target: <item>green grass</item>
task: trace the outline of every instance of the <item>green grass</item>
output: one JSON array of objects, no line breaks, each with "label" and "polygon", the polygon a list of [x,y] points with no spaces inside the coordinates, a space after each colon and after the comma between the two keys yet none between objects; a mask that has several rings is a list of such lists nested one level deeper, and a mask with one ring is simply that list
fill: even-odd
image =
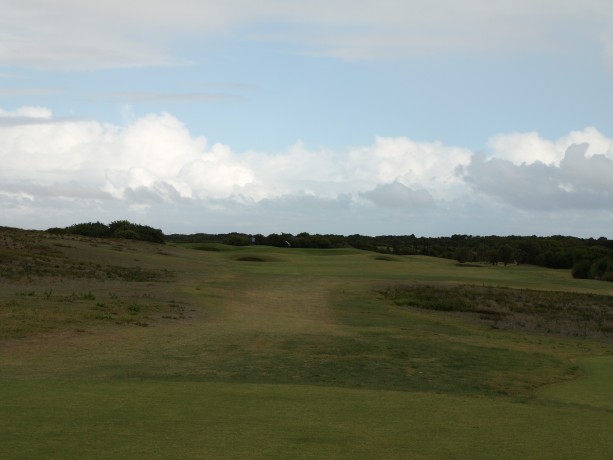
[{"label": "green grass", "polygon": [[[568,272],[524,266],[460,267],[453,261],[423,257],[383,257],[357,250],[316,250],[208,245],[209,250],[194,250],[198,245],[163,246],[118,240],[109,242],[14,231],[2,250],[12,253],[4,262],[7,273],[30,259],[34,245],[51,259],[42,269],[0,278],[0,458],[493,458],[610,458],[613,454],[607,430],[613,422],[613,404],[608,386],[613,368],[611,340],[606,330],[577,336],[554,330],[512,326],[479,317],[490,310],[550,321],[557,304],[564,304],[567,323],[584,310],[586,299],[609,315],[611,283],[572,279]],[[140,279],[108,276],[119,268],[152,275]],[[80,266],[96,267],[100,277],[81,276]],[[380,294],[395,288],[405,299]],[[464,308],[443,308],[453,299]]]},{"label": "green grass", "polygon": [[581,367],[585,375],[578,379],[572,381],[546,387],[538,394],[542,397],[553,400],[584,405],[596,409],[602,409],[613,410],[613,390],[611,386],[613,379],[613,356],[601,356],[599,357],[585,358],[580,361]]},{"label": "green grass", "polygon": [[180,382],[18,382],[2,385],[4,400],[0,425],[2,458],[155,458],[159,459],[208,458],[363,458],[396,458],[503,459],[532,458],[539,459],[610,458],[610,413],[602,410],[551,404],[529,405],[484,398],[469,398],[430,393],[373,391],[303,386]]}]

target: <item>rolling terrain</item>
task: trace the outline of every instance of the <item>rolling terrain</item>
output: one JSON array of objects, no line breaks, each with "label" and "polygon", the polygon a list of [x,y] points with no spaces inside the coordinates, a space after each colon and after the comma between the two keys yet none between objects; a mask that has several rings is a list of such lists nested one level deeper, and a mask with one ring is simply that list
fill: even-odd
[{"label": "rolling terrain", "polygon": [[205,243],[164,245],[116,239],[107,240],[2,228],[0,232],[0,455],[4,458],[612,458],[609,428],[613,422],[613,393],[608,385],[613,367],[613,293],[610,283],[573,279],[569,272],[525,265],[463,266],[451,260],[419,256],[388,256],[351,249],[299,249],[229,246]]}]

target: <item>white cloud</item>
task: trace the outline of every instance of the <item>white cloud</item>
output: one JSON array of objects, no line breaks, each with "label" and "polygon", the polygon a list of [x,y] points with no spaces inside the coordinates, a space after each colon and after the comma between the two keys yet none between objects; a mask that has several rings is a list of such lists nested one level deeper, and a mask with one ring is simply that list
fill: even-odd
[{"label": "white cloud", "polygon": [[38,120],[39,119],[52,119],[52,111],[47,108],[41,107],[22,107],[13,111],[7,111],[0,108],[0,118],[29,118]]},{"label": "white cloud", "polygon": [[461,147],[446,146],[439,142],[417,142],[405,137],[388,138],[378,137],[374,146],[356,149],[352,150],[349,155],[352,176],[366,179],[366,182],[372,183],[373,178],[378,185],[398,181],[411,188],[427,190],[436,199],[450,199],[464,192],[466,187],[460,177],[456,173],[456,168],[469,164],[472,152]]},{"label": "white cloud", "polygon": [[246,195],[250,198],[260,198],[251,194],[247,187],[256,182],[255,176],[249,165],[243,163],[232,153],[228,147],[221,145],[214,145],[209,153],[183,166],[177,179],[181,183],[192,189],[190,196],[201,198],[223,198],[233,196]]},{"label": "white cloud", "polygon": [[[93,121],[56,119],[48,109],[40,107],[0,112],[0,118],[15,119],[16,124],[0,125],[0,199],[5,224],[23,226],[25,222],[63,226],[79,221],[131,218],[162,227],[173,224],[176,232],[191,221],[209,225],[214,216],[219,231],[264,226],[271,231],[289,231],[288,222],[297,231],[332,232],[341,227],[350,233],[353,224],[386,233],[385,225],[405,228],[398,209],[427,214],[429,219],[418,221],[425,232],[442,225],[452,233],[463,232],[454,225],[470,230],[471,222],[487,222],[486,214],[514,207],[519,222],[546,227],[541,211],[547,211],[550,222],[559,222],[553,214],[570,210],[613,212],[613,141],[592,128],[574,132],[555,140],[543,139],[536,133],[502,134],[491,139],[489,155],[476,154],[467,149],[438,142],[418,142],[405,137],[378,137],[372,145],[339,151],[322,149],[314,152],[299,142],[282,152],[236,152],[222,144],[209,145],[204,137],[192,135],[177,118],[167,113],[130,116],[122,126]],[[569,143],[588,138],[593,145]],[[593,215],[594,222],[606,220],[602,215]],[[490,225],[502,226],[497,220]]]},{"label": "white cloud", "polygon": [[294,44],[303,52],[347,59],[394,58],[444,52],[565,51],[582,41],[601,42],[610,63],[611,35],[613,13],[608,2],[603,0],[540,1],[520,0],[509,2],[443,0],[435,3],[423,0],[390,0],[382,1],[316,0],[308,2],[289,2],[282,0],[177,0],[171,3],[164,0],[132,1],[104,0],[43,2],[39,0],[5,1],[2,5],[0,55],[0,64],[42,68],[93,68],[180,64],[186,61],[173,52],[176,43],[186,39],[203,41],[211,37],[234,35],[246,39],[266,40]]},{"label": "white cloud", "polygon": [[549,140],[542,138],[537,132],[523,133],[497,134],[488,141],[488,149],[494,157],[507,160],[516,165],[525,164],[529,165],[538,162],[548,165],[559,165],[563,159],[568,148],[574,144],[587,143],[588,145],[586,153],[588,157],[596,153],[607,155],[613,159],[613,140],[607,138],[592,126],[580,131],[574,131],[556,140]]}]

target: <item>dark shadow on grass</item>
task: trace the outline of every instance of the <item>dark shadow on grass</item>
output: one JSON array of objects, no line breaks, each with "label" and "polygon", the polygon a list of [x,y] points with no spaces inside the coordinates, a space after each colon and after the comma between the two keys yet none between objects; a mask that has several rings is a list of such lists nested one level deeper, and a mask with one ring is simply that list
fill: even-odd
[{"label": "dark shadow on grass", "polygon": [[252,256],[243,256],[241,257],[237,257],[235,260],[243,262],[270,262],[273,260],[268,260],[260,257]]},{"label": "dark shadow on grass", "polygon": [[192,249],[203,251],[218,252],[221,250],[219,248],[210,246],[197,246]]}]

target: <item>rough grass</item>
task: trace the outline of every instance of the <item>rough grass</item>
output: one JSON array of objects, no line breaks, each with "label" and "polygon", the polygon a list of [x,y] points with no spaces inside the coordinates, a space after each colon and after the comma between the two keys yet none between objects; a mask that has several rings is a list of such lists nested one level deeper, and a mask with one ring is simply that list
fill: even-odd
[{"label": "rough grass", "polygon": [[444,286],[414,284],[390,286],[380,291],[384,297],[401,306],[466,314],[473,318],[487,323],[493,328],[499,328],[535,331],[547,334],[555,334],[586,337],[613,337],[613,297],[603,295],[501,288],[466,285],[456,286]]},{"label": "rough grass", "polygon": [[[45,278],[57,278],[134,281],[168,281],[174,279],[174,273],[164,268],[147,268],[138,260],[133,260],[130,264],[124,257],[121,264],[108,263],[113,257],[104,256],[104,252],[129,250],[133,252],[146,246],[129,245],[124,241],[94,240],[76,236],[52,236],[42,232],[34,234],[22,231],[5,231],[0,231],[0,279],[25,283],[38,281]],[[150,244],[150,249],[156,248],[160,245]]]},{"label": "rough grass", "polygon": [[[35,243],[54,248],[59,267],[43,274],[0,278],[0,408],[0,457],[5,458],[323,458],[540,458],[610,458],[613,454],[607,428],[613,421],[606,390],[610,361],[601,361],[593,374],[583,357],[610,354],[613,348],[606,334],[582,337],[502,327],[492,329],[492,320],[478,317],[506,307],[504,319],[521,313],[544,318],[548,309],[538,305],[566,301],[569,314],[581,310],[583,297],[571,292],[591,293],[604,309],[608,283],[572,279],[568,272],[529,267],[457,267],[454,261],[421,257],[395,257],[395,264],[373,259],[373,254],[349,249],[318,251],[254,247],[200,251],[178,246],[160,246],[118,240],[107,243],[83,238],[73,239],[7,230],[11,241],[7,266],[19,266]],[[428,283],[432,295],[416,294],[419,303],[438,298],[436,305],[458,296],[469,308],[452,310],[408,307],[383,298],[378,291],[407,283]],[[78,265],[135,268],[156,273],[171,272],[172,278],[137,280],[83,277],[62,267]],[[499,287],[538,289],[537,296]],[[236,263],[247,256],[275,263]],[[573,388],[548,394],[547,388]]]}]

